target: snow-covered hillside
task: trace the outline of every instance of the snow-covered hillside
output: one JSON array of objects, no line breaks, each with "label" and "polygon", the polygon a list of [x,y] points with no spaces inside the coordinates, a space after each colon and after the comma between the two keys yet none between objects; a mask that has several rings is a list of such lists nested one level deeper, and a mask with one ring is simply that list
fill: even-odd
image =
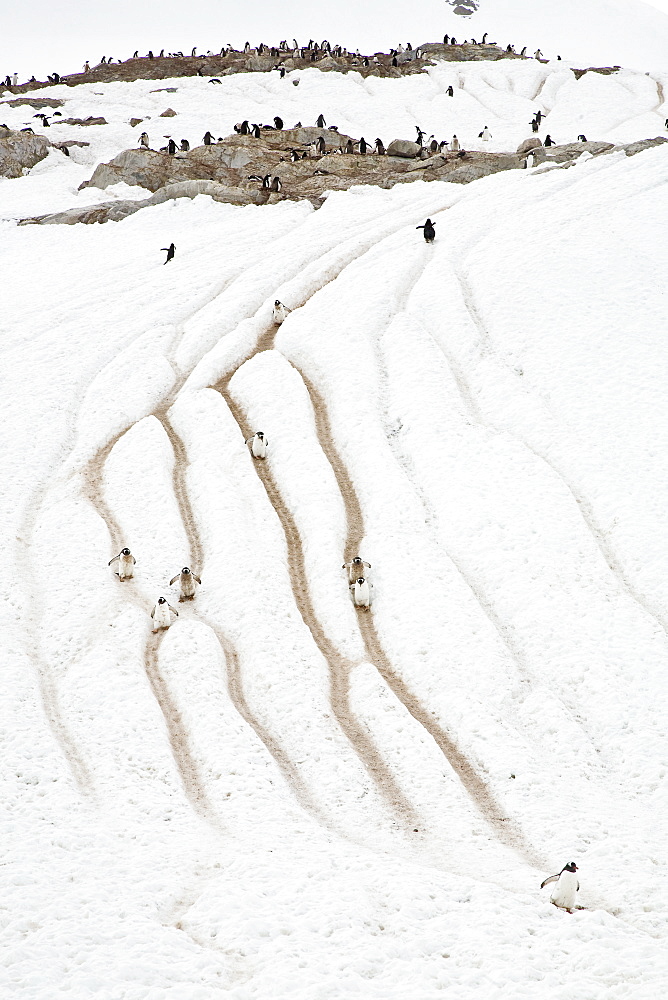
[{"label": "snow-covered hillside", "polygon": [[[2,329],[3,727],[2,992],[22,1000],[99,997],[105,1000],[351,1000],[572,998],[655,1000],[665,982],[666,669],[668,665],[668,464],[665,321],[667,147],[581,160],[571,167],[507,172],[464,186],[422,182],[333,193],[318,212],[305,201],[239,208],[202,198],[173,200],[101,226],[16,226],[16,218],[142,190],[76,191],[97,164],[137,140],[127,120],[177,110],[163,131],[197,140],[208,126],[225,133],[239,117],[314,119],[321,111],[347,133],[412,137],[414,126],[472,143],[488,123],[496,150],[511,149],[527,135],[530,112],[546,111],[541,133],[627,141],[659,135],[666,113],[661,75],[587,75],[577,82],[559,66],[510,63],[441,66],[422,77],[385,81],[303,72],[299,88],[269,75],[174,81],[174,94],[140,83],[47,91],[67,99],[66,114],[105,114],[108,126],[51,128],[49,136],[90,140],[68,161],[55,152],[23,178],[0,181]],[[581,908],[570,914],[551,906],[540,882],[570,861],[579,865]],[[369,613],[353,608],[341,564],[358,553],[371,564],[374,600]],[[186,564],[202,578],[196,599],[182,604],[169,580]],[[180,612],[171,630],[153,635],[149,613],[161,594]],[[106,563],[127,544],[137,558],[135,579],[120,583]],[[260,428],[270,440],[267,460],[254,461],[243,441]],[[292,310],[280,328],[271,319],[277,297]],[[415,229],[429,216],[437,223],[434,245]],[[21,125],[28,109],[2,109],[8,125]],[[173,242],[177,256],[165,267],[160,249]]]}]

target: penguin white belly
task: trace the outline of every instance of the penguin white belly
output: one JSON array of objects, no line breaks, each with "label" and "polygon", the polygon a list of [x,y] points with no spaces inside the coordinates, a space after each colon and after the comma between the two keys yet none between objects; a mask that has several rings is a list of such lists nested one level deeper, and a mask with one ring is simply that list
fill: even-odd
[{"label": "penguin white belly", "polygon": [[121,555],[119,559],[119,579],[132,578],[133,574],[134,565],[132,556],[125,556]]},{"label": "penguin white belly", "polygon": [[363,585],[357,582],[354,585],[354,601],[357,606],[369,607],[370,603],[370,595],[368,582],[364,581]]},{"label": "penguin white belly", "polygon": [[191,573],[186,576],[182,576],[180,582],[181,593],[183,597],[190,598],[195,595],[195,582]]},{"label": "penguin white belly", "polygon": [[267,446],[266,441],[255,436],[252,443],[252,453],[255,458],[265,458],[267,453]]},{"label": "penguin white belly", "polygon": [[551,894],[551,901],[557,906],[565,909],[572,910],[575,906],[578,887],[578,882],[576,874],[571,872],[563,872],[555,884]]},{"label": "penguin white belly", "polygon": [[156,606],[153,619],[154,625],[154,629],[171,627],[171,619],[169,607],[165,604],[165,605]]}]

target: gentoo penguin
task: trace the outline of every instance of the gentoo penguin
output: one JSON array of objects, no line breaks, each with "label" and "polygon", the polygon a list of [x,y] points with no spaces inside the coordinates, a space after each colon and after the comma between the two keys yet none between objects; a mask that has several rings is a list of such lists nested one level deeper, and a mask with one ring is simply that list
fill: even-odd
[{"label": "gentoo penguin", "polygon": [[394,67],[398,67],[398,61],[395,55],[392,59],[392,66]]},{"label": "gentoo penguin", "polygon": [[274,116],[274,125],[277,130],[282,130],[284,126],[283,120],[278,116]]},{"label": "gentoo penguin", "polygon": [[534,119],[530,124],[531,124],[533,134],[534,133],[538,133],[539,129],[539,123],[538,121]]},{"label": "gentoo penguin", "polygon": [[136,561],[129,548],[124,547],[119,554],[111,559],[108,564],[110,566],[116,561],[120,562],[117,574],[120,581],[132,578]]},{"label": "gentoo penguin", "polygon": [[452,85],[449,85],[446,92],[449,97],[453,97],[454,95],[454,89]]},{"label": "gentoo penguin", "polygon": [[433,154],[437,153],[439,150],[439,143],[432,137],[429,147],[429,151]]},{"label": "gentoo penguin", "polygon": [[160,248],[167,252],[167,257],[164,263],[165,264],[175,257],[175,244],[172,242],[168,248]]},{"label": "gentoo penguin", "polygon": [[136,51],[133,54],[133,58],[138,58],[138,50],[134,50]]},{"label": "gentoo penguin", "polygon": [[579,882],[575,874],[577,866],[572,862],[565,866],[558,875],[553,875],[546,879],[541,885],[541,889],[551,883],[556,883],[551,893],[551,902],[556,906],[565,909],[569,912],[572,912],[575,906],[576,894],[579,890]]},{"label": "gentoo penguin", "polygon": [[251,452],[254,458],[258,459],[262,459],[266,458],[268,443],[267,439],[262,431],[258,431],[250,438],[246,441],[246,445],[250,446]]},{"label": "gentoo penguin", "polygon": [[299,151],[292,149],[290,154],[290,158],[292,162],[296,162],[300,160],[301,158],[301,154]]},{"label": "gentoo penguin", "polygon": [[421,226],[416,227],[416,229],[423,229],[424,238],[427,243],[431,243],[434,241],[435,235],[434,223],[428,218],[425,224]]},{"label": "gentoo penguin", "polygon": [[376,151],[376,155],[385,155],[386,151],[384,146],[380,138],[375,139]]},{"label": "gentoo penguin", "polygon": [[439,150],[441,154],[445,151],[447,151],[448,147],[449,144],[447,140],[443,140],[439,145]]},{"label": "gentoo penguin", "polygon": [[206,145],[210,145],[212,141],[213,137],[209,130],[204,135],[203,139],[203,143]]},{"label": "gentoo penguin", "polygon": [[168,147],[167,147],[169,155],[174,155],[176,152],[176,143],[171,137],[168,142]]},{"label": "gentoo penguin", "polygon": [[451,141],[450,146],[451,151],[459,151],[461,147],[458,139],[456,135],[454,135]]},{"label": "gentoo penguin", "polygon": [[155,633],[160,630],[169,628],[172,625],[171,612],[178,617],[178,611],[170,606],[164,597],[160,597],[157,603],[150,614],[153,620],[154,628],[151,630]]},{"label": "gentoo penguin", "polygon": [[445,36],[444,34],[443,43],[445,45],[447,45],[449,41],[449,36],[447,33]]},{"label": "gentoo penguin", "polygon": [[482,45],[486,44],[487,32],[485,32],[482,37],[481,42]]},{"label": "gentoo penguin", "polygon": [[290,311],[280,300],[276,299],[273,308],[273,322],[278,325],[284,322]]},{"label": "gentoo penguin", "polygon": [[317,118],[316,122],[316,126],[320,128],[324,128],[326,126],[326,122],[324,117],[321,113]]},{"label": "gentoo penguin", "polygon": [[584,134],[580,134],[579,136],[578,134],[578,141],[585,142],[587,142],[586,136]]},{"label": "gentoo penguin", "polygon": [[186,139],[182,139],[180,143],[180,149],[182,152],[186,152],[190,150],[190,148],[189,141]]},{"label": "gentoo penguin", "polygon": [[259,139],[261,136],[261,131],[259,125],[253,124],[251,128],[251,133],[253,137]]},{"label": "gentoo penguin", "polygon": [[491,132],[486,125],[483,130],[479,135],[479,137],[486,141],[489,140],[492,136]]},{"label": "gentoo penguin", "polygon": [[535,153],[531,152],[526,158],[526,165],[528,168],[532,168],[538,165],[539,161]]},{"label": "gentoo penguin", "polygon": [[282,186],[282,182],[278,176],[274,176],[271,182],[270,186],[270,190],[274,192],[280,192]]},{"label": "gentoo penguin", "polygon": [[342,565],[343,570],[347,568],[349,584],[352,585],[364,572],[364,567],[370,569],[371,565],[363,560],[360,556],[355,556],[351,561]]},{"label": "gentoo penguin", "polygon": [[552,139],[550,135],[548,133],[545,138],[544,142],[544,146],[548,147],[554,145],[555,145],[555,143]]},{"label": "gentoo penguin", "polygon": [[345,149],[345,153],[348,154],[353,154],[354,152],[354,148],[352,139],[348,139],[346,143]]},{"label": "gentoo penguin", "polygon": [[83,67],[83,72],[86,73],[90,72],[90,65],[88,60],[86,60]]},{"label": "gentoo penguin", "polygon": [[422,145],[423,139],[425,134],[423,130],[422,130],[417,126],[415,126],[417,132],[417,136],[416,141],[419,145]]},{"label": "gentoo penguin", "polygon": [[362,575],[354,581],[350,588],[352,592],[353,599],[355,606],[368,610],[370,606],[370,583]]},{"label": "gentoo penguin", "polygon": [[180,602],[187,600],[191,600],[195,597],[196,588],[195,583],[201,585],[201,579],[186,566],[170,580],[170,587],[179,579],[181,591]]},{"label": "gentoo penguin", "polygon": [[539,60],[543,58],[543,55],[540,49],[537,49],[534,54],[534,59]]},{"label": "gentoo penguin", "polygon": [[321,135],[316,141],[316,152],[320,155],[324,155],[326,151],[326,143],[324,138]]},{"label": "gentoo penguin", "polygon": [[668,130],[668,118],[666,118],[664,125],[664,129],[667,130]]},{"label": "gentoo penguin", "polygon": [[359,149],[360,155],[366,155],[367,149],[367,144],[363,136],[359,142]]},{"label": "gentoo penguin", "polygon": [[534,113],[534,117],[539,124],[540,124],[541,121],[543,117],[545,117],[544,113],[540,110],[539,110]]},{"label": "gentoo penguin", "polygon": [[521,51],[520,54],[520,56],[524,57],[526,54],[526,46],[524,46]]}]

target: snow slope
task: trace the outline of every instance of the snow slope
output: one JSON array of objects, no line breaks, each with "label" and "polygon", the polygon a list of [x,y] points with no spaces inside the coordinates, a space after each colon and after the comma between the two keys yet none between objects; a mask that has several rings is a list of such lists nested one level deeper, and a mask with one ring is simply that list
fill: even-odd
[{"label": "snow slope", "polygon": [[[511,64],[440,68],[419,80],[368,82],[309,73],[285,95],[271,77],[230,79],[211,96],[203,81],[180,81],[177,94],[149,95],[146,84],[115,85],[66,96],[113,123],[93,133],[79,165],[51,156],[28,176],[1,184],[0,269],[12,279],[2,309],[4,599],[2,920],[7,944],[0,972],[3,994],[33,1000],[95,996],[110,1000],[433,998],[656,998],[665,982],[665,674],[668,658],[668,449],[665,393],[666,149],[585,159],[570,169],[507,172],[464,187],[433,182],[335,192],[316,213],[307,202],[235,209],[203,198],[165,203],[106,226],[16,227],[19,216],[80,203],[77,183],[127,140],[130,108],[154,114],[167,97],[188,129],[203,131],[219,99],[221,130],[241,110],[306,118],[317,108],[355,134],[400,125],[474,130],[484,104],[498,149],[525,137],[521,116],[541,104],[571,134],[596,87],[601,111],[590,138],[642,138],[657,132],[657,83],[636,73],[568,82],[549,66]],[[551,906],[539,883],[572,859],[579,866],[582,908],[570,915]],[[373,610],[354,611],[340,563],[358,552],[372,565]],[[203,578],[195,602],[183,605],[167,582],[186,564]],[[180,611],[168,633],[152,635],[149,612],[160,594]],[[106,564],[127,543],[137,557],[136,578],[121,585]],[[258,427],[270,438],[268,460],[254,462],[243,442]],[[450,119],[439,110],[448,72],[463,82]],[[428,216],[436,221],[437,242],[427,246],[414,228]],[[279,329],[270,318],[276,297],[293,311]],[[178,253],[166,268],[159,248],[174,241]]]}]

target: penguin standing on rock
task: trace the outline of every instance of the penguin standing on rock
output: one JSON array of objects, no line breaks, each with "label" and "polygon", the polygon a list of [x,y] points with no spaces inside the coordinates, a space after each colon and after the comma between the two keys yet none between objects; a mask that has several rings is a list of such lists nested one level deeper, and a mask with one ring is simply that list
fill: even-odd
[{"label": "penguin standing on rock", "polygon": [[458,139],[456,135],[454,135],[451,141],[450,146],[451,151],[460,151],[460,144]]},{"label": "penguin standing on rock", "polygon": [[549,134],[545,136],[544,145],[545,147],[549,147],[556,144]]},{"label": "penguin standing on rock", "polygon": [[371,585],[368,580],[361,576],[350,586],[355,607],[362,608],[366,611],[370,609],[371,598],[370,591]]},{"label": "penguin standing on rock", "polygon": [[433,243],[435,238],[435,234],[434,223],[428,218],[425,224],[421,226],[416,227],[416,229],[422,229],[423,231],[424,238],[427,243]]},{"label": "penguin standing on rock", "polygon": [[186,139],[182,139],[180,143],[180,149],[182,152],[186,152],[190,150],[190,145],[188,140]]},{"label": "penguin standing on rock", "polygon": [[169,138],[167,150],[169,155],[175,155],[177,147],[175,141],[171,138]]},{"label": "penguin standing on rock", "polygon": [[196,591],[196,584],[201,585],[201,579],[186,566],[170,580],[170,587],[178,580],[180,585],[181,591],[180,602],[193,599]]},{"label": "penguin standing on rock", "polygon": [[262,459],[266,458],[268,446],[268,441],[267,439],[262,431],[258,431],[250,438],[246,441],[246,445],[250,447],[253,457],[257,459]]},{"label": "penguin standing on rock", "polygon": [[380,138],[376,138],[375,142],[376,150],[376,155],[385,155],[386,151],[384,146]]},{"label": "penguin standing on rock", "polygon": [[575,906],[576,894],[579,890],[579,882],[575,874],[577,866],[572,862],[565,866],[559,874],[548,877],[541,885],[541,889],[551,883],[556,883],[551,893],[551,902],[556,906],[567,910],[568,912],[572,912]]},{"label": "penguin standing on rock", "polygon": [[283,121],[279,116],[275,116],[274,119],[274,125],[277,130],[282,130],[284,126],[284,122]]},{"label": "penguin standing on rock", "polygon": [[206,145],[210,145],[212,141],[213,137],[209,130],[204,135],[203,139],[203,143]]},{"label": "penguin standing on rock", "polygon": [[364,575],[364,567],[370,569],[371,565],[365,561],[359,556],[355,556],[351,561],[342,565],[342,569],[347,569],[348,573],[348,580],[350,585],[354,584],[358,578]]},{"label": "penguin standing on rock", "polygon": [[172,242],[168,248],[160,248],[167,252],[167,258],[164,263],[165,264],[174,258],[175,254],[175,244]]},{"label": "penguin standing on rock", "polygon": [[107,565],[111,566],[116,561],[120,562],[117,574],[121,582],[127,579],[133,579],[134,567],[136,561],[129,548],[124,547],[119,554],[112,558]]},{"label": "penguin standing on rock", "polygon": [[139,137],[139,141],[140,147],[148,149],[149,147],[149,137],[147,132],[143,132]]},{"label": "penguin standing on rock", "polygon": [[278,325],[284,322],[290,311],[280,300],[276,299],[273,308],[273,322]]},{"label": "penguin standing on rock", "polygon": [[324,128],[326,126],[326,122],[324,117],[321,113],[317,118],[316,122],[316,126],[320,128]]},{"label": "penguin standing on rock", "polygon": [[154,628],[151,630],[155,633],[160,630],[169,628],[172,624],[171,613],[178,617],[179,615],[178,611],[170,606],[164,597],[160,597],[157,603],[150,614],[153,620]]}]

